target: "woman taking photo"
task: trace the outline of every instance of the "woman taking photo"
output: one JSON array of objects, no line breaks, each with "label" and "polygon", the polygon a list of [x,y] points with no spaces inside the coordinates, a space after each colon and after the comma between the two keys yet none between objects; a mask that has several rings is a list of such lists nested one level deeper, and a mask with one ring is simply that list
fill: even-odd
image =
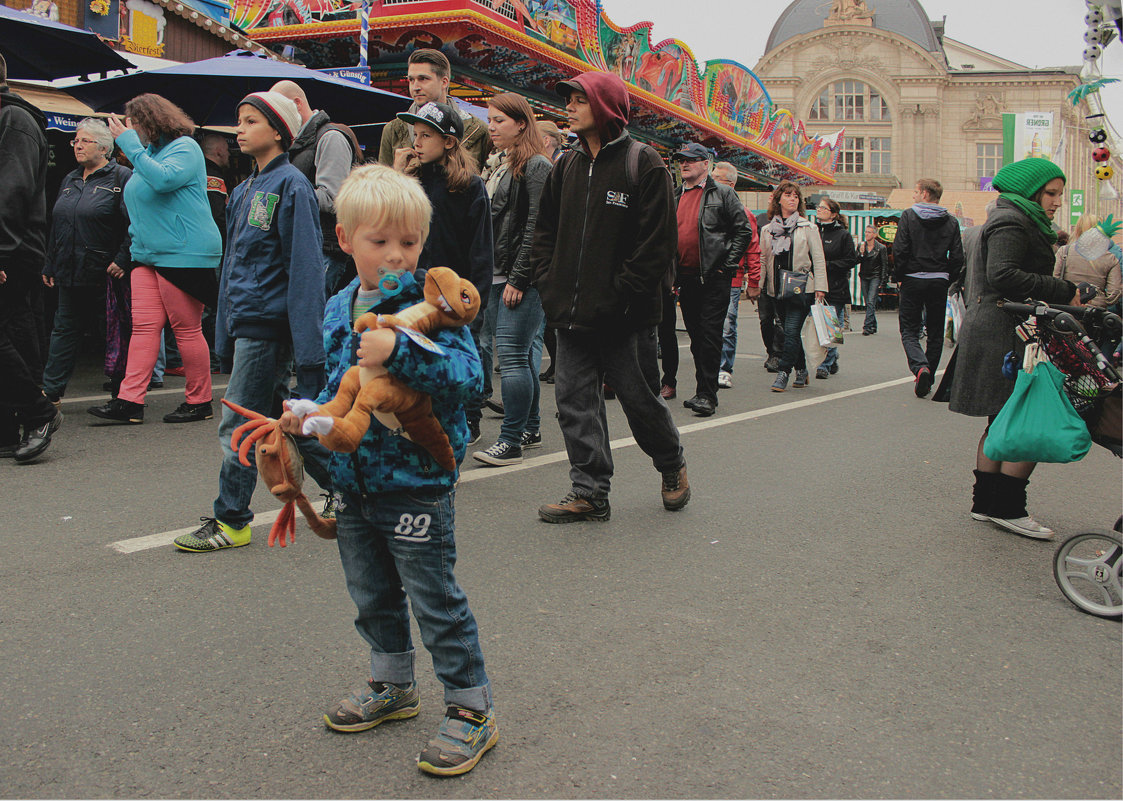
[{"label": "woman taking photo", "polygon": [[520,95],[505,92],[490,99],[488,108],[489,132],[495,150],[488,160],[487,186],[491,201],[495,262],[491,295],[484,313],[492,316],[501,375],[503,421],[498,441],[488,449],[472,453],[474,459],[485,464],[500,465],[522,462],[523,449],[541,446],[539,407],[541,346],[534,347],[543,327],[544,315],[537,289],[530,285],[529,256],[541,193],[553,163],[543,152],[542,141],[528,102]]},{"label": "woman taking photo", "polygon": [[43,392],[54,404],[60,401],[73,374],[78,347],[84,332],[99,330],[99,321],[106,306],[107,280],[122,278],[129,265],[128,219],[123,200],[123,188],[133,174],[131,170],[109,159],[114,147],[113,137],[105,123],[90,117],[79,122],[72,141],[73,151],[78,166],[64,178],[52,212],[50,241],[42,279],[48,287],[58,287],[58,303],[43,380]]},{"label": "woman taking photo", "polygon": [[1026,510],[1026,488],[1036,462],[994,462],[985,456],[983,448],[989,427],[1014,389],[1014,383],[1001,374],[1005,354],[1013,349],[1020,362],[1025,347],[1014,334],[1018,320],[998,307],[997,302],[1003,298],[1035,300],[1061,304],[1080,305],[1075,283],[1052,276],[1054,262],[1053,243],[1058,239],[1050,221],[1062,203],[1065,177],[1060,168],[1044,158],[1030,158],[1004,166],[994,177],[993,186],[1001,193],[981,232],[981,248],[987,257],[974,263],[966,285],[971,288],[959,340],[948,406],[953,412],[989,420],[977,447],[971,518],[989,521],[1018,534],[1039,539],[1051,539],[1053,531],[1035,520]]},{"label": "woman taking photo", "polygon": [[[817,223],[822,244],[828,285],[825,301],[834,307],[839,320],[844,319],[847,304],[851,303],[850,275],[858,260],[856,248],[839,204],[831,198],[822,198],[817,207]],[[828,348],[824,361],[816,369],[816,379],[825,379],[838,372],[838,348]]]},{"label": "woman taking photo", "polygon": [[134,164],[133,177],[125,189],[125,202],[130,210],[132,323],[126,374],[117,397],[107,404],[87,410],[95,416],[112,422],[138,424],[143,422],[145,396],[160,349],[160,336],[166,322],[170,322],[183,360],[186,377],[186,401],[163,419],[172,424],[213,418],[209,349],[200,327],[203,305],[214,305],[217,298],[215,271],[221,256],[221,237],[211,214],[206,192],[206,171],[202,151],[191,136],[195,126],[182,110],[159,95],[143,94],[127,103],[125,123],[113,115],[108,125],[124,155]]},{"label": "woman taking photo", "polygon": [[[779,361],[779,370],[771,389],[775,392],[786,391],[793,367],[796,371],[793,388],[807,387],[808,378],[806,359],[802,344],[801,330],[810,310],[813,292],[816,300],[825,299],[828,286],[822,242],[815,225],[802,216],[805,208],[800,188],[790,181],[782,181],[773,192],[768,211],[770,222],[762,226],[760,233],[761,267],[765,293],[775,300],[784,333],[784,349]],[[783,298],[783,276],[785,272],[795,273],[795,278],[806,277],[806,286],[800,293]]]}]

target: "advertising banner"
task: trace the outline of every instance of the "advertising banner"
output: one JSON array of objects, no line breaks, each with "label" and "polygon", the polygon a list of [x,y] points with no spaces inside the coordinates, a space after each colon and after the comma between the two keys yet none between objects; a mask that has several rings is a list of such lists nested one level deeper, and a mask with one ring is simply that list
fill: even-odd
[{"label": "advertising banner", "polygon": [[1034,157],[1053,159],[1058,142],[1057,138],[1058,132],[1054,125],[1054,114],[1050,112],[1022,112],[1011,114],[1003,114],[1003,165],[1027,158]]}]

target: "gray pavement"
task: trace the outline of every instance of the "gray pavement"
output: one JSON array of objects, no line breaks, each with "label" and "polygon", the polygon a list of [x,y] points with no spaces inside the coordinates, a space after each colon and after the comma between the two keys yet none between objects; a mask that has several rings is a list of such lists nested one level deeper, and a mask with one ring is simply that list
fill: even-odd
[{"label": "gray pavement", "polygon": [[[682,407],[694,371],[683,333],[679,398],[670,403],[686,448],[693,499],[679,514],[661,509],[658,475],[633,443],[616,402],[608,402],[617,464],[610,523],[554,526],[537,521],[535,509],[569,489],[550,386],[543,394],[544,448],[518,468],[466,466],[458,496],[459,577],[475,610],[496,698],[501,741],[467,777],[440,780],[418,773],[413,759],[440,722],[442,696],[426,653],[419,649],[422,715],[354,736],[325,731],[320,716],[325,706],[362,683],[368,663],[334,548],[300,524],[293,547],[267,549],[261,525],[251,547],[198,556],[151,544],[211,513],[219,462],[215,421],[171,427],[159,419],[181,401],[182,378],[152,396],[143,427],[93,427],[84,407],[103,397],[94,360],[86,360],[62,407],[68,418],[42,462],[31,465],[0,463],[0,665],[0,795],[7,797],[459,798],[994,797],[1115,798],[1121,797],[1121,625],[1079,613],[1061,594],[1050,575],[1054,544],[1025,539],[967,518],[979,423],[913,397],[892,313],[883,313],[878,336],[848,335],[838,375],[805,389],[771,394],[753,308],[744,303],[734,389],[721,391],[718,415],[701,420]],[[1041,465],[1030,484],[1031,512],[1064,535],[1112,524],[1123,506],[1120,461],[1095,447],[1078,465]],[[279,505],[259,486],[255,509],[264,518]],[[498,434],[499,419],[485,415],[483,447]],[[126,554],[111,544],[140,543]]]}]

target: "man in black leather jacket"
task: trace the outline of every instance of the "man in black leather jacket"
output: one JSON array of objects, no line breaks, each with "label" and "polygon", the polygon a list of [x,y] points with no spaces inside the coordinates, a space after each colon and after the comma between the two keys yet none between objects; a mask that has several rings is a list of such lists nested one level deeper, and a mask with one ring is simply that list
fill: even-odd
[{"label": "man in black leather jacket", "polygon": [[700,416],[710,416],[716,411],[723,327],[728,308],[731,281],[752,239],[752,229],[740,200],[733,188],[717,183],[710,175],[710,153],[700,144],[688,143],[673,156],[681,166],[683,182],[677,194],[678,243],[676,284],[679,288],[679,301],[687,331],[690,337],[696,372],[696,394],[682,404]]}]

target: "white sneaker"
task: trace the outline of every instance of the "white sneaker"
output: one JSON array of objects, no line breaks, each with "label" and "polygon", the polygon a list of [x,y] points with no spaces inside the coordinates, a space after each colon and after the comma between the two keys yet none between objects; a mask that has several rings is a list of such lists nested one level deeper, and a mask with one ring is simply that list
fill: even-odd
[{"label": "white sneaker", "polygon": [[731,373],[724,371],[720,371],[718,375],[717,382],[719,388],[732,388],[733,385]]},{"label": "white sneaker", "polygon": [[989,516],[990,521],[1008,530],[1028,537],[1045,540],[1052,539],[1054,535],[1053,530],[1039,523],[1030,516],[1026,515],[1020,518],[1012,519],[1005,519]]}]

